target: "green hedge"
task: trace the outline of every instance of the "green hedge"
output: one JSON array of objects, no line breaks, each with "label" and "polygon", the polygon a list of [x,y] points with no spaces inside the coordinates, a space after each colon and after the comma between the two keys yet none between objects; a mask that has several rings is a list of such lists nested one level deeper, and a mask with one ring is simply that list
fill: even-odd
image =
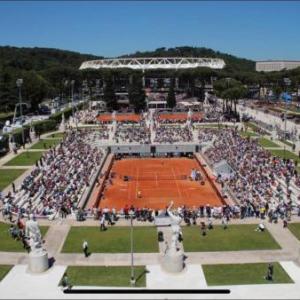
[{"label": "green hedge", "polygon": [[9,112],[7,113],[0,113],[0,122],[4,122],[8,120],[12,120],[13,116],[14,116],[14,112]]}]

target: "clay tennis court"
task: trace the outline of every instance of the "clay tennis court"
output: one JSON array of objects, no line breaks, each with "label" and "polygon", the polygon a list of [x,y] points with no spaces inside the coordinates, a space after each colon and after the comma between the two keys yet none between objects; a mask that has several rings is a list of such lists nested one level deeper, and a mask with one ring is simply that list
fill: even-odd
[{"label": "clay tennis court", "polygon": [[[197,160],[188,158],[142,158],[130,159],[114,160],[110,174],[112,185],[107,180],[107,185],[99,205],[102,208],[106,207],[120,209],[126,205],[133,205],[136,207],[147,207],[155,209],[163,209],[172,200],[175,206],[185,205],[189,207],[204,205],[209,204],[212,206],[220,206],[225,203],[217,193],[210,182],[205,176]],[[189,178],[192,168],[199,170],[206,184],[202,185],[200,181],[193,181]],[[125,181],[123,176],[128,176],[129,180]],[[137,197],[140,191],[141,197]]]},{"label": "clay tennis court", "polygon": [[[117,120],[115,121],[122,122],[127,121],[138,122],[141,120],[141,116],[137,114],[116,114],[115,119]],[[102,122],[112,122],[113,120],[112,114],[102,114],[98,116],[97,119]]]},{"label": "clay tennis court", "polygon": [[[159,120],[176,120],[183,121],[187,120],[188,115],[186,114],[188,113],[173,113],[175,114],[167,113],[163,113],[158,116]],[[203,117],[201,113],[193,113],[192,116],[192,120],[196,121],[200,121],[202,118]]]}]

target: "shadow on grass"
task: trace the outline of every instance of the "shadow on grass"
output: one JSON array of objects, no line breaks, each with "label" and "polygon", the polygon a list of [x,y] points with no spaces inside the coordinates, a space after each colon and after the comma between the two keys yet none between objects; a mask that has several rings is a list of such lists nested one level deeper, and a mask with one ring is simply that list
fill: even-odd
[{"label": "shadow on grass", "polygon": [[145,268],[136,278],[136,282],[137,282],[143,278],[147,273],[150,273],[150,271]]}]

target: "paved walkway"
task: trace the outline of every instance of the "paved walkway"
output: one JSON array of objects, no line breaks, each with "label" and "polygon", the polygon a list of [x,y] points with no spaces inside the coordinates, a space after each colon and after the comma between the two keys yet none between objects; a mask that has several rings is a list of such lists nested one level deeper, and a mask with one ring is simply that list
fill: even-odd
[{"label": "paved walkway", "polygon": [[[182,299],[183,296],[186,299],[288,299],[299,299],[300,283],[300,268],[292,262],[280,262],[281,265],[289,275],[294,282],[290,284],[270,284],[248,285],[218,286],[208,286],[205,279],[202,268],[200,264],[189,265],[181,274],[168,274],[162,271],[159,266],[154,264],[146,266],[149,271],[146,275],[146,287],[160,289],[208,289],[229,289],[231,294],[196,294],[143,294],[143,299]],[[58,285],[66,269],[66,265],[57,266],[53,267],[43,274],[35,275],[28,273],[27,267],[22,265],[16,265],[0,283],[0,299],[141,299],[141,294],[128,294],[124,293],[112,294],[64,294],[62,290]],[[107,289],[111,288],[116,290],[119,288],[111,287],[91,287],[74,286],[72,290],[81,289]]]}]

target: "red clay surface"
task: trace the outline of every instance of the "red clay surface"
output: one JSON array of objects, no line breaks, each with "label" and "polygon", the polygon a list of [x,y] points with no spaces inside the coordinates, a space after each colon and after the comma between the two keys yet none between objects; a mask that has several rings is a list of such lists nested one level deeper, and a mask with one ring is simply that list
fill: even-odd
[{"label": "red clay surface", "polygon": [[[168,114],[164,113],[166,114],[160,114],[158,118],[160,119],[158,120],[181,120],[179,121],[187,120],[187,113],[180,113]],[[202,118],[202,113],[193,113],[192,116],[192,120],[201,120]]]},{"label": "red clay surface", "polygon": [[[115,117],[118,122],[127,121],[139,122],[141,120],[141,116],[137,114],[116,114],[116,117]],[[104,122],[111,122],[113,121],[112,114],[102,114],[96,118],[99,119],[97,120]]]},{"label": "red clay surface", "polygon": [[[183,205],[190,207],[210,204],[212,206],[223,206],[222,200],[218,195],[212,185],[206,178],[199,164],[196,159],[182,158],[169,158],[165,159],[155,158],[138,158],[136,159],[124,159],[114,161],[110,174],[115,174],[112,180],[112,185],[107,180],[107,186],[104,191],[104,195],[99,204],[101,208],[106,207],[120,209],[126,205],[133,205],[136,207],[147,207],[155,209],[163,209],[172,199],[175,207]],[[199,170],[205,180],[205,184],[201,185],[200,181],[193,181],[189,179],[192,167]],[[134,178],[128,181],[123,180],[124,175]],[[175,178],[187,178],[185,179],[175,180]],[[141,198],[137,197],[140,190]]]}]

